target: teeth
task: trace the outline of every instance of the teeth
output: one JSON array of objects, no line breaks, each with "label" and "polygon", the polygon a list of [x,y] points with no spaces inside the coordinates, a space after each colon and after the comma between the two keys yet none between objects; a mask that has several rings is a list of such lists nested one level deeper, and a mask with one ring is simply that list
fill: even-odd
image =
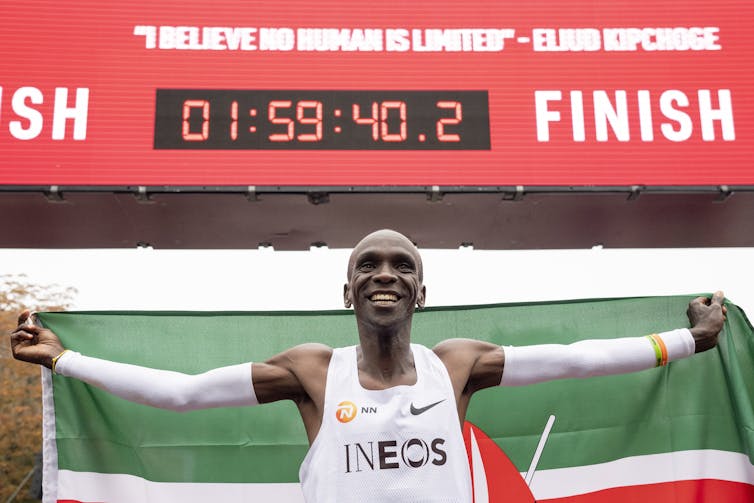
[{"label": "teeth", "polygon": [[376,293],[376,294],[371,295],[370,300],[375,301],[389,301],[396,302],[398,299],[397,295],[393,294],[381,293]]}]

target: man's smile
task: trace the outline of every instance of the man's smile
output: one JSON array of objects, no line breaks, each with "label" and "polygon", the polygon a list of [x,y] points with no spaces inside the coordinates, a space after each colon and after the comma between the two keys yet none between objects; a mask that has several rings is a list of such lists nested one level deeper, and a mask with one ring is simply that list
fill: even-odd
[{"label": "man's smile", "polygon": [[378,305],[392,305],[398,302],[400,298],[398,294],[391,292],[375,292],[368,296],[370,301]]}]

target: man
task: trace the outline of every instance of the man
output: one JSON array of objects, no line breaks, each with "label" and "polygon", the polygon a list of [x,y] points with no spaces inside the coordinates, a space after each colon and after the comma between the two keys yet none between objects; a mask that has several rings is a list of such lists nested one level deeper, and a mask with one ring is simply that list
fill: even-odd
[{"label": "man", "polygon": [[[714,347],[724,320],[723,294],[719,291],[710,299],[694,298],[687,312],[692,327],[645,337],[584,341],[569,345],[543,345],[513,348],[470,339],[446,340],[431,350],[410,342],[413,311],[425,303],[421,256],[409,239],[395,231],[381,230],[368,235],[354,248],[349,261],[344,297],[346,307],[354,306],[360,343],[354,347],[333,349],[319,344],[305,344],[290,349],[262,363],[235,365],[192,376],[94,359],[65,350],[53,332],[28,323],[29,312],[22,313],[10,341],[16,359],[42,364],[63,375],[75,377],[127,399],[154,406],[178,410],[225,406],[252,405],[286,399],[296,402],[311,446],[300,472],[303,493],[308,502],[356,501],[471,502],[469,470],[460,429],[471,397],[478,390],[498,385],[519,385],[560,378],[614,374],[651,368]],[[355,418],[355,406],[350,400],[380,412]]]}]

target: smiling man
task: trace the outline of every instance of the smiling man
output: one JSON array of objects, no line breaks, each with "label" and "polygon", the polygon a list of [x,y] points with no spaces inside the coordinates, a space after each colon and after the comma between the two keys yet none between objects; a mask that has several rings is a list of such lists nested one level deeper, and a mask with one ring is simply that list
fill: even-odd
[{"label": "smiling man", "polygon": [[496,385],[521,385],[554,379],[615,374],[652,368],[714,347],[725,316],[723,293],[717,292],[711,299],[700,297],[690,303],[687,313],[692,328],[630,338],[582,341],[569,345],[545,345],[505,347],[471,339],[449,339],[430,349],[410,342],[414,310],[424,305],[426,295],[420,254],[409,238],[392,230],[381,230],[364,237],[353,250],[349,261],[344,295],[345,307],[354,307],[359,340],[356,346],[335,349],[316,343],[298,345],[264,362],[224,367],[194,376],[90,358],[65,349],[53,332],[32,324],[28,311],[21,314],[18,327],[11,336],[12,353],[18,359],[47,366],[61,375],[77,378],[134,402],[180,411],[214,407],[251,405],[291,399],[299,409],[311,446],[299,473],[306,502],[471,502],[471,483],[461,429],[470,399],[476,391]]}]

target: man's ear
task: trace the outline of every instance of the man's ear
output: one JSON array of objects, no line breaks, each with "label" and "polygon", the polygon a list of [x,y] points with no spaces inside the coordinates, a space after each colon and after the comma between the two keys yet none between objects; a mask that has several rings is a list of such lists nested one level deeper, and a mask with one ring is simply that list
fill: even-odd
[{"label": "man's ear", "polygon": [[352,302],[350,290],[349,285],[347,282],[344,286],[343,299],[344,297],[344,305],[346,308],[350,308],[352,306]]},{"label": "man's ear", "polygon": [[417,298],[417,307],[420,309],[424,308],[426,296],[426,288],[423,284],[420,291],[420,292]]}]

